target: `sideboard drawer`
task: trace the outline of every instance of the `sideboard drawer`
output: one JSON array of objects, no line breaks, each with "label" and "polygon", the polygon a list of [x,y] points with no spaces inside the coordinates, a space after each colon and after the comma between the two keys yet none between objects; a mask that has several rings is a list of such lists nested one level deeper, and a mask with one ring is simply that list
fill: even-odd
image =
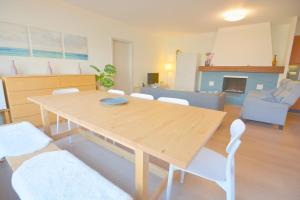
[{"label": "sideboard drawer", "polygon": [[34,77],[28,76],[30,77],[16,77],[4,78],[5,82],[5,86],[8,92],[9,91],[15,91],[34,90],[49,89],[54,88],[58,88],[59,86],[59,80],[55,77],[48,76],[46,77]]}]

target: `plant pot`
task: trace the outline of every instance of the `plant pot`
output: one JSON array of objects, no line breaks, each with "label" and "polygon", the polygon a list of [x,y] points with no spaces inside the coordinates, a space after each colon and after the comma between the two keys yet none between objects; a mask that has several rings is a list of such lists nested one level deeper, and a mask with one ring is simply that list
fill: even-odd
[{"label": "plant pot", "polygon": [[97,90],[105,92],[110,89],[108,88],[107,88],[101,85],[97,84],[96,86]]}]

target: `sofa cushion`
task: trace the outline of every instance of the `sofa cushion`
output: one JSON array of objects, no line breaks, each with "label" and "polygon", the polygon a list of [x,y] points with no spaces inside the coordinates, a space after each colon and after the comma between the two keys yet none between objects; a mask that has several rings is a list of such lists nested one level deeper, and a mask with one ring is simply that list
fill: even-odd
[{"label": "sofa cushion", "polygon": [[282,93],[283,99],[282,97],[281,103],[284,103],[290,105],[290,106],[294,104],[300,96],[300,82],[294,81],[292,81],[287,85],[286,90]]},{"label": "sofa cushion", "polygon": [[280,86],[273,92],[273,96],[276,100],[277,102],[281,102],[283,98],[284,98],[289,95],[287,91],[287,87],[289,87],[289,84],[294,81],[292,81],[289,79],[284,79],[280,82]]},{"label": "sofa cushion", "polygon": [[274,97],[266,97],[261,99],[264,101],[275,103],[278,103],[277,99]]},{"label": "sofa cushion", "polygon": [[289,79],[282,79],[280,82],[280,87],[285,87],[291,82],[293,81]]}]

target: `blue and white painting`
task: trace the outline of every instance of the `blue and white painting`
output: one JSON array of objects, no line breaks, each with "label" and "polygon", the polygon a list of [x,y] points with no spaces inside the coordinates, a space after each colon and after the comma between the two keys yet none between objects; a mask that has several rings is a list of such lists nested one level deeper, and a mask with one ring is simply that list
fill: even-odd
[{"label": "blue and white painting", "polygon": [[85,37],[67,33],[62,38],[63,32],[57,32],[35,27],[27,26],[4,22],[0,22],[0,55],[15,56],[29,56],[51,58],[62,58],[78,60],[88,60],[88,41],[87,37]]},{"label": "blue and white painting", "polygon": [[15,56],[30,56],[29,42],[28,37],[28,31],[26,26],[9,23],[4,22],[0,22],[0,55]]},{"label": "blue and white painting", "polygon": [[88,41],[86,37],[70,34],[65,33],[64,36],[65,59],[71,59],[88,60]]},{"label": "blue and white painting", "polygon": [[62,34],[60,32],[56,32],[38,28],[34,28],[32,27],[30,28],[32,47],[32,55],[36,57],[40,57],[59,58],[63,58],[62,38]]}]

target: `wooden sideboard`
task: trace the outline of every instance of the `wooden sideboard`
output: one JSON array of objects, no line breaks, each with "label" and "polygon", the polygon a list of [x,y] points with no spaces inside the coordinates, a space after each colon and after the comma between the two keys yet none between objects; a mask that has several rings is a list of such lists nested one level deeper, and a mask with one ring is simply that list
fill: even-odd
[{"label": "wooden sideboard", "polygon": [[[44,76],[20,76],[2,77],[4,84],[7,101],[10,112],[10,117],[12,122],[29,121],[37,126],[41,126],[40,108],[36,105],[28,101],[27,98],[31,96],[36,96],[47,95],[51,94],[54,89],[62,88],[75,87],[81,91],[90,90],[96,90],[96,80],[94,75],[46,75]],[[50,118],[53,123],[56,119],[55,115],[51,115]]]}]

